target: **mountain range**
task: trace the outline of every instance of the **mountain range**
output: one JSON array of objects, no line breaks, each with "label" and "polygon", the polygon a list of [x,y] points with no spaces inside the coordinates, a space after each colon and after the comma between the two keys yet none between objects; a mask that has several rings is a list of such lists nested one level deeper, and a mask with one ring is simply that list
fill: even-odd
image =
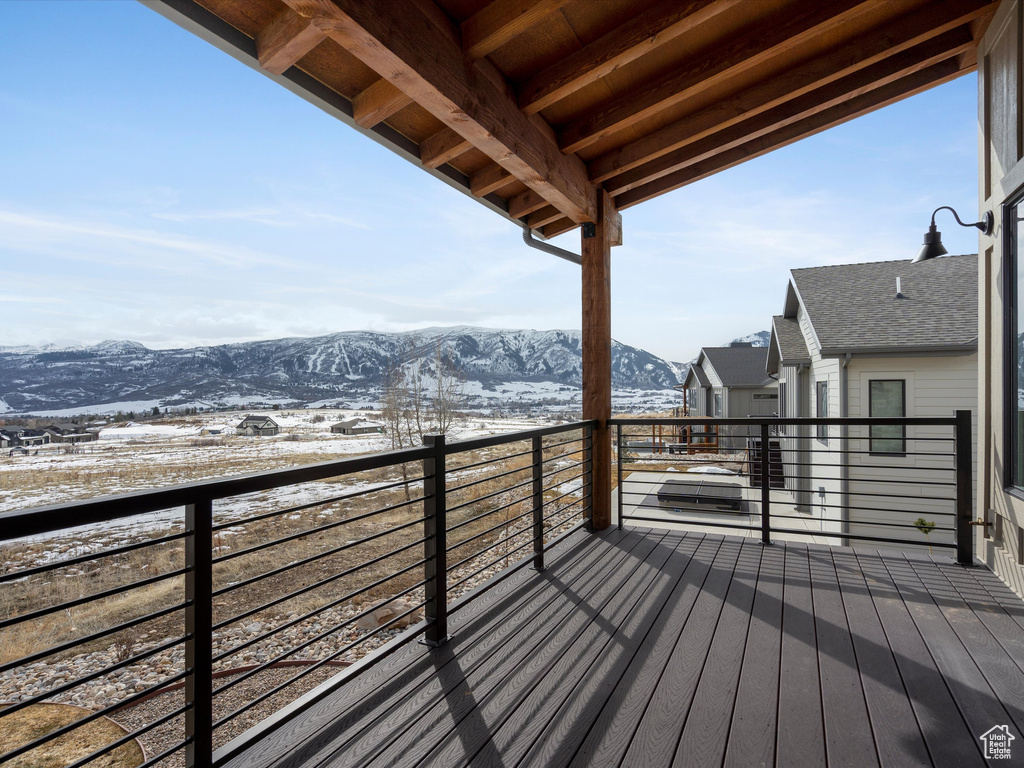
[{"label": "mountain range", "polygon": [[[282,402],[301,404],[352,403],[375,399],[387,372],[395,366],[416,366],[428,377],[432,375],[439,350],[460,371],[467,384],[467,393],[483,400],[517,391],[535,399],[549,396],[565,402],[581,385],[582,358],[579,330],[498,330],[462,326],[395,333],[352,331],[311,338],[291,338],[182,349],[154,350],[134,341],[107,341],[91,346],[63,347],[0,347],[0,412],[27,413],[61,410],[104,410],[98,406],[127,403],[154,404],[159,407],[211,407]],[[617,390],[667,390],[684,379],[689,364],[667,361],[639,348],[612,341],[612,385]],[[758,346],[767,345],[766,331],[742,339]]]}]

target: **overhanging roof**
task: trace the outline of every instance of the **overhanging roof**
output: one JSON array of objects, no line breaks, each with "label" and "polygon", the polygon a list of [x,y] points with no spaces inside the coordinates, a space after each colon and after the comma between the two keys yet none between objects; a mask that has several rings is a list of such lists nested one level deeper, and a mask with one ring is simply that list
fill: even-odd
[{"label": "overhanging roof", "polygon": [[992,0],[564,0],[142,0],[150,6],[498,212],[549,238],[596,218],[598,190],[606,190],[620,211],[976,69],[976,44],[999,2]]}]

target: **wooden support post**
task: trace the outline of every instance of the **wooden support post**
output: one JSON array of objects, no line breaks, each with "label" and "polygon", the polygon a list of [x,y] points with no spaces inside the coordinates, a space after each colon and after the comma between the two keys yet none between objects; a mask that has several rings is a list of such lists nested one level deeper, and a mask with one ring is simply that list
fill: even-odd
[{"label": "wooden support post", "polygon": [[607,193],[600,189],[598,196],[598,218],[593,226],[584,225],[582,229],[582,347],[583,419],[598,421],[593,433],[592,515],[593,531],[601,531],[611,524],[611,445],[607,421],[611,416],[611,328],[610,305],[610,258],[612,245],[621,242],[621,219]]}]

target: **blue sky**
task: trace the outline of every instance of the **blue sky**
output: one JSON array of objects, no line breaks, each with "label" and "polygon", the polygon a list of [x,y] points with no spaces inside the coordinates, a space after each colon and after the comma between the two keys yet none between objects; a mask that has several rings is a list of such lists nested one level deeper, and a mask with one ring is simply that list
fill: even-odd
[{"label": "blue sky", "polygon": [[[190,346],[351,330],[398,330],[458,324],[511,328],[579,328],[579,267],[524,247],[516,227],[138,3],[83,0],[0,3],[0,268],[0,345],[91,343],[113,338],[133,339],[153,347]],[[699,350],[768,327],[771,315],[780,312],[790,268],[912,257],[919,247],[932,209],[951,204],[966,221],[977,218],[976,77],[971,75],[624,212],[624,245],[613,250],[613,337],[673,360],[690,360]],[[960,229],[945,212],[937,222],[950,253],[977,252],[976,230]],[[553,241],[578,252],[577,233]]]}]

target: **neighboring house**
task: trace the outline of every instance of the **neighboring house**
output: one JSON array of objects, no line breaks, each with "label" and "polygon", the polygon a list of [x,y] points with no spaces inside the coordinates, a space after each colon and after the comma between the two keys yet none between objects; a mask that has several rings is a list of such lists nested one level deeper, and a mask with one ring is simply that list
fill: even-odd
[{"label": "neighboring house", "polygon": [[[773,319],[766,371],[779,380],[779,415],[783,417],[952,417],[957,409],[970,409],[976,426],[978,386],[978,259],[973,254],[919,262],[899,261],[831,266],[792,270],[782,315]],[[786,482],[802,511],[816,512],[826,530],[862,535],[892,535],[877,522],[914,523],[914,513],[952,528],[953,503],[923,501],[895,521],[883,494],[898,491],[909,496],[934,496],[928,466],[936,467],[936,459],[923,455],[949,445],[926,439],[950,437],[949,429],[922,427],[862,427],[783,427],[782,443]],[[922,542],[953,541],[952,533],[936,531]],[[882,477],[908,481],[897,486],[880,483]]]},{"label": "neighboring house", "polygon": [[236,434],[244,436],[273,436],[279,434],[279,426],[273,419],[268,416],[262,415],[248,415],[236,427]]},{"label": "neighboring house", "polygon": [[380,433],[384,433],[384,425],[378,422],[358,418],[354,418],[331,425],[330,430],[333,434],[354,435]]},{"label": "neighboring house", "polygon": [[50,443],[59,443],[72,444],[97,440],[99,436],[97,431],[87,431],[84,426],[73,422],[63,422],[49,425],[43,428],[43,431],[48,434]]},{"label": "neighboring house", "polygon": [[766,349],[742,342],[735,342],[728,347],[706,347],[701,349],[697,359],[691,366],[683,385],[689,416],[723,418],[743,418],[751,416],[770,416],[776,414],[778,403],[778,384],[765,372]]},{"label": "neighboring house", "polygon": [[50,441],[50,435],[42,429],[31,429],[26,428],[15,431],[16,439],[13,445],[25,447],[47,445]]}]

